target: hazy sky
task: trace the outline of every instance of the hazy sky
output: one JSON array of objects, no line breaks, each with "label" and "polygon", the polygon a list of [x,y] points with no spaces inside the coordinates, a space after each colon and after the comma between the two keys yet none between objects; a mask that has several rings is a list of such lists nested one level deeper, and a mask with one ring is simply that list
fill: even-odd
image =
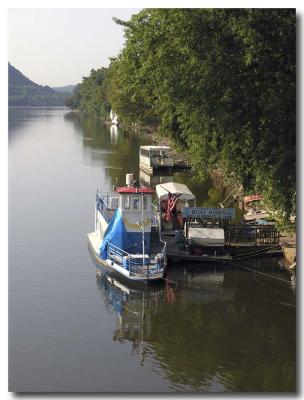
[{"label": "hazy sky", "polygon": [[116,56],[122,48],[124,43],[123,28],[112,21],[113,16],[123,19],[129,19],[131,15],[137,13],[140,9],[125,8],[73,9],[39,9],[8,9],[8,59],[11,64],[29,78],[39,84],[51,86],[60,86],[79,83],[83,76],[89,76],[91,68],[98,68],[102,66],[108,66],[110,57]]}]

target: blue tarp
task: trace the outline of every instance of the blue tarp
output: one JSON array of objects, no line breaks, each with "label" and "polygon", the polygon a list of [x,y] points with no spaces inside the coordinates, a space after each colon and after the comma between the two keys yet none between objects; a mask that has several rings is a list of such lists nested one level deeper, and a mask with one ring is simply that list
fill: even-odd
[{"label": "blue tarp", "polygon": [[131,240],[127,231],[124,225],[120,211],[117,208],[112,217],[106,230],[102,244],[100,248],[100,254],[103,259],[107,259],[107,248],[108,242],[123,250],[127,252],[132,252],[132,248],[134,244]]}]

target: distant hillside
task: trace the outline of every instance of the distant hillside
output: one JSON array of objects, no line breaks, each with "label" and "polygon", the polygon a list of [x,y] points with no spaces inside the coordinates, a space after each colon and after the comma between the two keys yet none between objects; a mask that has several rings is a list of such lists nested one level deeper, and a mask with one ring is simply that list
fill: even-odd
[{"label": "distant hillside", "polygon": [[64,92],[58,92],[47,86],[39,85],[29,79],[25,76],[19,71],[10,64],[8,64],[9,102],[8,100],[9,106],[64,106],[64,101],[68,93]]},{"label": "distant hillside", "polygon": [[76,86],[77,85],[65,85],[67,86],[57,87],[52,87],[52,89],[56,91],[56,92],[72,94]]}]

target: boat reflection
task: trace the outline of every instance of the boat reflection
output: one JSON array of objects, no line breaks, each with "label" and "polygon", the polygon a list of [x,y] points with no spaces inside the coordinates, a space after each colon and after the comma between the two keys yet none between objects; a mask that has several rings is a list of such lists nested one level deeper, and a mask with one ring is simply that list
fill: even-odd
[{"label": "boat reflection", "polygon": [[100,290],[101,296],[107,310],[110,314],[114,313],[116,316],[116,327],[113,333],[113,341],[123,342],[128,340],[132,345],[132,353],[137,353],[140,357],[140,365],[144,365],[146,351],[146,342],[151,338],[152,322],[151,315],[156,313],[159,308],[164,302],[167,291],[164,285],[146,286],[138,284],[129,284],[117,279],[117,277],[111,273],[101,273],[97,275],[97,285]]},{"label": "boat reflection", "polygon": [[118,129],[117,125],[111,125],[110,128],[110,132],[111,144],[117,144],[118,136]]},{"label": "boat reflection", "polygon": [[174,180],[172,174],[170,173],[166,174],[165,172],[156,172],[152,175],[147,174],[146,172],[139,168],[139,178],[140,186],[145,186],[153,188],[158,184],[161,184],[170,182]]},{"label": "boat reflection", "polygon": [[[165,284],[155,286],[131,285],[113,275],[102,273],[97,277],[97,285],[102,298],[108,312],[116,316],[112,337],[113,341],[131,344],[132,354],[139,358],[140,365],[150,368],[152,362],[154,371],[170,380],[172,387],[177,390],[212,391],[246,391],[250,387],[265,391],[278,389],[278,365],[284,361],[287,376],[284,382],[284,388],[289,390],[294,387],[294,342],[286,326],[294,327],[295,313],[294,296],[285,282],[227,265],[220,267],[212,265],[202,268],[178,264],[170,267]],[[264,375],[265,365],[268,371],[267,380]],[[252,363],[251,370],[247,367],[250,358]],[[273,295],[277,295],[277,302],[273,301]],[[252,377],[252,367],[256,375]]]}]

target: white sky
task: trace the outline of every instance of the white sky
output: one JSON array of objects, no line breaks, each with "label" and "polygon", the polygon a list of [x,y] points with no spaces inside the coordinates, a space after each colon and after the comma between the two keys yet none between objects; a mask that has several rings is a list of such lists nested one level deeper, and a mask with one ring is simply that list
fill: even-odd
[{"label": "white sky", "polygon": [[88,8],[45,9],[33,8],[25,9],[8,9],[8,59],[11,64],[29,78],[38,84],[52,86],[61,86],[80,83],[83,76],[89,76],[91,68],[98,68],[109,65],[109,57],[116,56],[122,48],[124,40],[123,33],[123,28],[112,21],[112,16],[127,20],[134,14],[140,11],[140,9],[130,8],[100,9]]}]

